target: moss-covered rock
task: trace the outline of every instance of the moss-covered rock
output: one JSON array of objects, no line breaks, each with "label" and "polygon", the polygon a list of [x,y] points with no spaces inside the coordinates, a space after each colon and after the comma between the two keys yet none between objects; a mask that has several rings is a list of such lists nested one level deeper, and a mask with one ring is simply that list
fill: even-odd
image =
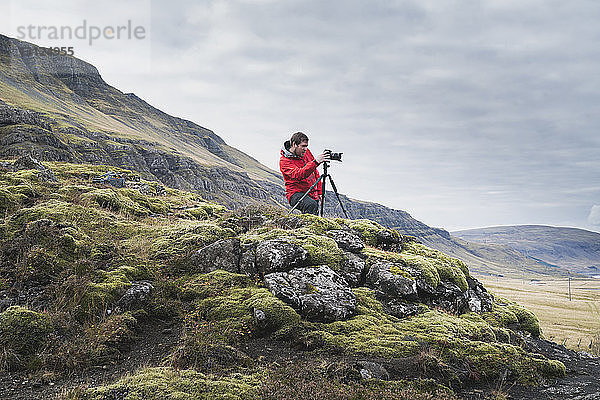
[{"label": "moss-covered rock", "polygon": [[441,281],[448,281],[457,285],[464,293],[468,288],[467,278],[469,274],[468,268],[465,263],[457,259],[450,257],[439,251],[427,247],[421,244],[412,242],[405,244],[402,253],[408,263],[422,269],[423,271],[427,271],[427,276],[430,276],[435,282],[435,275],[431,270],[431,266],[435,267],[438,276]]},{"label": "moss-covered rock", "polygon": [[341,224],[343,224],[359,232],[367,245],[374,247],[376,247],[380,244],[379,237],[387,237],[394,238],[398,243],[400,240],[400,235],[397,231],[384,227],[373,221],[365,219],[351,220],[338,218],[334,220]]},{"label": "moss-covered rock", "polygon": [[0,368],[15,368],[32,367],[39,352],[43,347],[53,329],[49,317],[45,314],[39,313],[20,306],[11,306],[7,310],[0,314]]}]

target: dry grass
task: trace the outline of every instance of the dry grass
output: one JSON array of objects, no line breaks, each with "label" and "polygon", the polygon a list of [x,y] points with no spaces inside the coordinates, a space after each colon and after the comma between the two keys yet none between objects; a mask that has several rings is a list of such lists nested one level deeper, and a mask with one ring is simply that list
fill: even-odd
[{"label": "dry grass", "polygon": [[571,284],[571,300],[569,300],[569,283],[567,279],[552,279],[541,281],[531,281],[527,279],[497,278],[486,276],[476,276],[494,296],[504,297],[517,302],[535,313],[539,319],[545,338],[561,344],[565,343],[566,347],[580,351],[597,350],[600,330],[600,279],[572,279]]}]

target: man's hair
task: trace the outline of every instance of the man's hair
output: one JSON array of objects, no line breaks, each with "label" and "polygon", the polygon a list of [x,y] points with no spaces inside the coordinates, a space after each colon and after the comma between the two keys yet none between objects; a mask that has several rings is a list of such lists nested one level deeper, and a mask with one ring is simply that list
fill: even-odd
[{"label": "man's hair", "polygon": [[309,140],[306,134],[305,134],[301,132],[297,132],[293,134],[290,140],[290,143],[293,145],[297,145],[301,144],[301,143]]}]

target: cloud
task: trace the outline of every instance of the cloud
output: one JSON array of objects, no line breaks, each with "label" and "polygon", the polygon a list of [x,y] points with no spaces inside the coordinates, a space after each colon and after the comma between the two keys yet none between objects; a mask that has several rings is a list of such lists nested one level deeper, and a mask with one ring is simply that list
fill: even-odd
[{"label": "cloud", "polygon": [[588,223],[592,225],[599,226],[600,226],[600,205],[593,205],[591,209],[588,218]]}]

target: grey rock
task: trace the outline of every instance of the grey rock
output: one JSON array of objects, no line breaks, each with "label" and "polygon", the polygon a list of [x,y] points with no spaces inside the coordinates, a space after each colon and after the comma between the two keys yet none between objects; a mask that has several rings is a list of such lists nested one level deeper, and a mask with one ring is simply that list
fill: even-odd
[{"label": "grey rock", "polygon": [[132,285],[118,301],[117,301],[115,309],[117,311],[123,311],[139,309],[145,306],[150,298],[151,294],[154,289],[153,285],[149,282],[145,281],[137,281],[132,283]]},{"label": "grey rock", "polygon": [[387,313],[401,319],[404,318],[415,315],[419,313],[419,308],[416,304],[412,304],[403,302],[396,299],[391,300],[383,298],[382,302]]},{"label": "grey rock", "polygon": [[381,365],[377,363],[368,361],[360,361],[356,363],[356,368],[358,369],[362,379],[370,379],[389,380],[390,376],[387,370]]},{"label": "grey rock", "polygon": [[330,322],[338,320],[344,320],[354,315],[356,307],[356,299],[351,289],[343,278],[327,266],[298,268],[286,272],[277,272],[265,275],[264,281],[268,289],[279,298],[294,308],[305,318],[311,321],[322,322]]},{"label": "grey rock", "polygon": [[189,263],[189,267],[192,272],[198,272],[205,273],[220,269],[234,273],[239,273],[239,268],[241,252],[240,241],[237,237],[218,241],[202,248],[196,251],[190,258]]},{"label": "grey rock", "polygon": [[377,247],[384,250],[388,251],[392,251],[401,252],[401,246],[402,236],[396,231],[389,229],[385,229],[377,232],[376,235],[376,239]]},{"label": "grey rock", "polygon": [[349,230],[333,230],[326,232],[337,244],[341,249],[354,253],[358,253],[365,247],[364,243],[359,235],[355,231]]},{"label": "grey rock", "polygon": [[475,312],[479,313],[492,311],[493,301],[493,297],[485,288],[481,283],[474,278],[470,277],[467,277],[467,281],[469,286],[467,293],[467,300],[468,308],[471,312]]},{"label": "grey rock", "polygon": [[264,330],[267,325],[267,317],[264,311],[261,310],[256,308],[253,308],[253,316],[257,326],[260,330]]},{"label": "grey rock", "polygon": [[352,287],[357,287],[361,286],[364,282],[364,278],[366,266],[366,262],[360,257],[350,252],[346,251],[344,252],[346,259],[342,264],[340,270],[340,274],[348,283]]},{"label": "grey rock", "polygon": [[417,296],[417,288],[416,281],[403,275],[396,274],[390,271],[394,267],[403,267],[390,262],[379,261],[372,265],[367,274],[366,281],[366,285],[371,288],[375,289],[378,296],[393,299],[401,299],[416,300]]},{"label": "grey rock", "polygon": [[242,244],[241,247],[241,251],[242,253],[240,258],[239,271],[241,274],[245,274],[249,276],[253,276],[258,274],[258,271],[256,267],[256,251],[257,245],[255,244],[246,245]]},{"label": "grey rock", "polygon": [[256,257],[255,261],[256,269],[259,274],[267,274],[275,272],[289,271],[294,268],[307,265],[308,257],[308,253],[304,248],[285,239],[275,239],[261,242],[256,246]]},{"label": "grey rock", "polygon": [[442,281],[438,285],[433,295],[429,301],[430,304],[444,309],[455,314],[459,314],[465,312],[468,308],[469,300],[467,292],[462,292],[460,288],[455,284],[451,282]]}]

